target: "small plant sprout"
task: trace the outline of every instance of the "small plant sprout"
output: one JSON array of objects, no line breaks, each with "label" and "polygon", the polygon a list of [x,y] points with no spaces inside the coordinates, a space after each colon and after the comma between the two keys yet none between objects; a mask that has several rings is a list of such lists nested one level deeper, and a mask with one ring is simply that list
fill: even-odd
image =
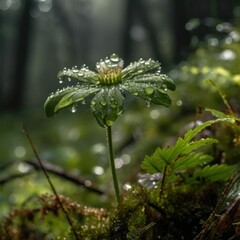
[{"label": "small plant sprout", "polygon": [[112,140],[111,126],[122,112],[125,98],[124,92],[128,92],[145,100],[148,107],[151,103],[168,107],[171,105],[171,100],[166,90],[175,90],[175,85],[171,78],[161,73],[160,63],[150,59],[145,61],[141,59],[135,62],[131,63],[125,68],[123,69],[124,61],[115,54],[112,54],[111,56],[99,61],[96,65],[96,72],[90,70],[84,65],[79,69],[76,67],[69,69],[64,68],[58,75],[60,84],[66,81],[76,80],[76,85],[63,88],[50,95],[45,102],[45,111],[47,116],[51,117],[56,114],[60,109],[69,108],[72,112],[76,112],[78,102],[79,103],[86,103],[89,97],[93,96],[89,103],[92,112],[100,126],[106,129],[106,135],[109,157],[116,197],[119,204],[120,202],[120,196],[119,189],[114,162],[114,158]]}]

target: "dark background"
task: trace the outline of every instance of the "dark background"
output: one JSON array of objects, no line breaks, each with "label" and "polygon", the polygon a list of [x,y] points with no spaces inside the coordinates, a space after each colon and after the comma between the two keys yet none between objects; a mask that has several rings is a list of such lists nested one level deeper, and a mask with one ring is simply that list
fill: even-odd
[{"label": "dark background", "polygon": [[[43,105],[47,96],[58,87],[57,72],[65,67],[80,66],[85,63],[94,70],[96,61],[109,55],[115,53],[122,57],[126,64],[139,58],[152,58],[161,62],[165,73],[173,66],[183,60],[194,48],[191,39],[194,33],[195,41],[199,41],[208,33],[213,21],[231,21],[235,14],[239,14],[239,1],[234,0],[115,0],[5,0],[0,0],[0,110],[4,112],[29,109],[38,109],[42,111]],[[188,31],[193,29],[198,25],[197,31]],[[193,21],[187,24],[192,18]]]}]

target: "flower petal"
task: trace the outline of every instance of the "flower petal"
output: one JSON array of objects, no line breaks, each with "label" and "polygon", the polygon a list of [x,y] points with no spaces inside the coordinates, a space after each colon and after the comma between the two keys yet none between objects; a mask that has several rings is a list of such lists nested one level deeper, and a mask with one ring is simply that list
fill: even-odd
[{"label": "flower petal", "polygon": [[97,84],[98,82],[98,74],[93,71],[91,71],[86,67],[84,66],[80,69],[76,69],[78,68],[74,67],[71,69],[64,69],[64,70],[59,72],[58,75],[58,77],[61,83],[64,79],[72,80],[71,79],[79,80],[78,81],[82,82],[93,83]]},{"label": "flower petal", "polygon": [[99,91],[99,88],[97,88],[86,86],[82,87],[82,85],[80,89],[80,87],[68,87],[58,91],[50,95],[47,99],[44,106],[45,112],[48,118],[54,115],[60,110],[78,102],[84,100],[84,98],[97,91]]},{"label": "flower petal", "polygon": [[171,78],[164,74],[145,74],[143,75],[137,76],[130,80],[129,81],[141,84],[144,82],[149,84],[153,84],[165,90],[169,90],[168,89],[173,91],[177,88],[176,87],[173,80]]},{"label": "flower petal", "polygon": [[141,84],[129,81],[127,82],[125,82],[122,86],[122,88],[130,92],[134,95],[155,104],[159,105],[163,105],[167,107],[169,107],[171,104],[171,100],[166,91],[152,84],[142,83]]},{"label": "flower petal", "polygon": [[114,86],[109,87],[102,88],[102,90],[98,93],[96,95],[92,100],[91,102],[91,106],[92,112],[97,120],[100,126],[104,127],[111,126],[122,112],[123,106],[124,97],[118,88]]},{"label": "flower petal", "polygon": [[148,73],[155,72],[159,71],[160,73],[160,63],[156,61],[150,59],[146,61],[145,61],[141,59],[139,61],[131,63],[125,68],[122,70],[122,74],[123,80],[126,79],[131,79],[136,76]]}]

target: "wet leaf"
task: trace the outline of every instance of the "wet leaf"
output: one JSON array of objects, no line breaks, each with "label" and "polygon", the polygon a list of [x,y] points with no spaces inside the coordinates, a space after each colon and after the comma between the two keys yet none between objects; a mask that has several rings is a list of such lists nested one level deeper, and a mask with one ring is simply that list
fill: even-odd
[{"label": "wet leaf", "polygon": [[123,88],[128,91],[134,95],[143,99],[159,105],[163,105],[169,107],[171,104],[171,100],[170,98],[164,90],[157,87],[157,86],[146,83],[142,83],[140,84],[135,82],[131,82],[129,81],[123,85]]},{"label": "wet leaf", "polygon": [[50,96],[47,100],[44,107],[47,116],[50,117],[54,115],[60,110],[66,107],[68,107],[80,101],[82,101],[88,96],[93,93],[97,91],[99,91],[99,89],[95,88],[89,88],[88,86],[84,87],[82,86],[81,88],[77,87],[69,87],[65,89],[58,91]]},{"label": "wet leaf", "polygon": [[216,164],[215,165],[209,166],[209,165],[201,169],[196,170],[194,173],[193,177],[197,179],[202,179],[212,181],[212,182],[217,181],[225,180],[229,178],[233,173],[233,167],[223,164],[220,165]]},{"label": "wet leaf", "polygon": [[164,74],[146,74],[138,76],[137,76],[132,79],[131,78],[131,82],[142,83],[154,84],[156,86],[165,90],[173,90],[173,92],[176,88],[176,87],[172,79],[166,75]]},{"label": "wet leaf", "polygon": [[158,69],[160,72],[160,63],[156,61],[154,61],[150,59],[146,61],[145,61],[141,59],[140,60],[129,64],[127,67],[122,70],[122,74],[124,79],[131,79],[136,76],[148,73],[154,71],[156,72]]},{"label": "wet leaf", "polygon": [[103,127],[110,126],[114,123],[118,116],[122,113],[124,97],[118,88],[114,87],[108,88],[110,87],[105,87],[107,88],[104,88],[92,99],[91,104],[91,108],[93,113],[99,124]]},{"label": "wet leaf", "polygon": [[96,83],[98,80],[98,76],[95,72],[91,71],[88,68],[84,67],[80,68],[82,69],[78,69],[75,67],[76,68],[68,69],[64,69],[64,70],[59,72],[58,74],[58,78],[63,80],[64,79],[73,79],[77,80],[81,82],[89,82]]}]

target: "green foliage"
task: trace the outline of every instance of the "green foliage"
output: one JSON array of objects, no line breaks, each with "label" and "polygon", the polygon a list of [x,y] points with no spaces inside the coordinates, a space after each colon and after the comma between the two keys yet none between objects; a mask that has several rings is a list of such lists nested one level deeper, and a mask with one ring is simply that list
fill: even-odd
[{"label": "green foliage", "polygon": [[[210,85],[206,80],[211,80],[224,90],[225,93],[233,98],[238,98],[240,83],[240,73],[239,69],[240,59],[240,35],[239,26],[235,27],[231,24],[228,24],[232,26],[228,29],[225,29],[222,33],[222,38],[219,37],[219,32],[212,36],[211,34],[206,36],[206,41],[199,42],[196,48],[191,55],[188,56],[187,60],[179,64],[179,67],[172,72],[172,76],[178,83],[178,90],[175,96],[182,101],[184,107],[194,111],[196,106],[211,106],[215,108],[219,107],[219,94],[217,94],[216,88]],[[218,26],[224,26],[228,23],[221,23],[217,22]]]},{"label": "green foliage", "polygon": [[163,105],[167,107],[171,105],[171,100],[166,90],[175,90],[175,85],[170,77],[160,73],[160,64],[156,61],[150,59],[146,61],[140,59],[139,61],[131,63],[130,65],[123,69],[123,60],[114,54],[109,57],[99,61],[96,65],[97,72],[90,71],[85,65],[79,69],[76,66],[71,69],[65,69],[58,74],[60,84],[64,82],[65,79],[78,81],[75,86],[69,86],[57,91],[49,96],[45,103],[45,111],[47,116],[50,117],[54,115],[60,110],[69,107],[72,112],[76,112],[78,103],[86,104],[86,100],[90,95],[95,94],[90,103],[91,110],[100,126],[104,127],[111,126],[122,112],[125,98],[123,93],[126,91],[145,100],[149,103],[153,103],[159,105]]},{"label": "green foliage", "polygon": [[[232,172],[232,168],[223,164],[210,166],[203,166],[205,165],[213,160],[211,156],[198,151],[201,147],[218,142],[216,139],[210,138],[194,140],[197,134],[205,128],[217,122],[222,121],[229,121],[228,117],[223,119],[220,119],[208,121],[194,128],[189,130],[183,137],[178,138],[177,142],[171,147],[159,148],[154,152],[152,156],[146,156],[142,164],[142,168],[147,172],[151,174],[158,173],[164,173],[164,178],[179,180],[179,177],[173,177],[176,176],[180,176],[178,173],[181,173],[182,177],[187,171],[194,169],[195,170],[193,174],[184,177],[187,178],[186,183],[194,183],[193,179],[197,179],[202,178],[212,181],[224,180],[229,177]],[[168,170],[166,173],[166,169]]]}]

